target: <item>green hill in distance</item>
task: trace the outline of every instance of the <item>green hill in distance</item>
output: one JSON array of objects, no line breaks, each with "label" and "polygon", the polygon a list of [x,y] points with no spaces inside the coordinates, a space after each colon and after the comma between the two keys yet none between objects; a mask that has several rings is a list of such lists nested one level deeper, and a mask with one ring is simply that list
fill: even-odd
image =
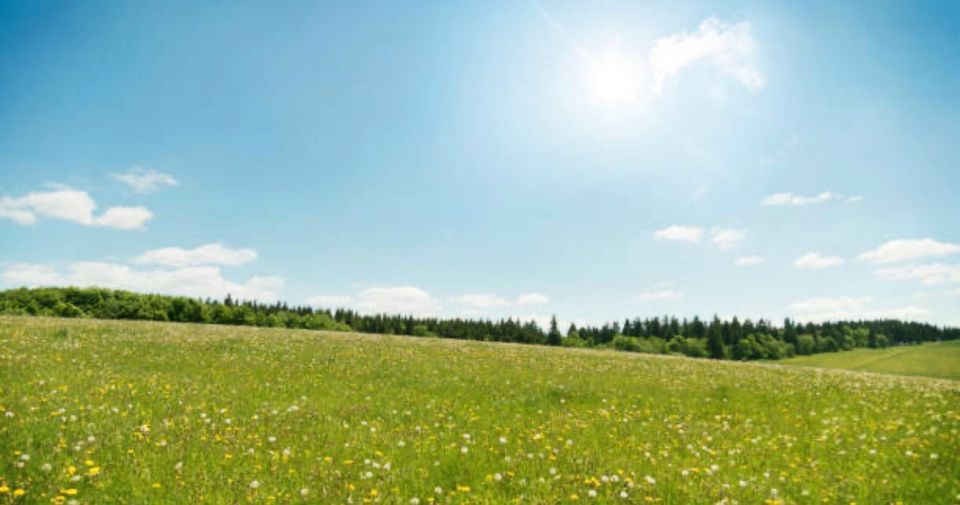
[{"label": "green hill in distance", "polygon": [[863,348],[845,351],[797,357],[779,361],[782,364],[872,372],[960,380],[960,341],[946,341],[915,345],[909,345],[880,349],[869,349]]}]

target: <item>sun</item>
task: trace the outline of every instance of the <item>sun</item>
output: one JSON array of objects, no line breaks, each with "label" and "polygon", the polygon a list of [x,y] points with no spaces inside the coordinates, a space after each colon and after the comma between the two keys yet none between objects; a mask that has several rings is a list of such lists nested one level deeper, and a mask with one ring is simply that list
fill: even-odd
[{"label": "sun", "polygon": [[596,100],[602,103],[614,105],[632,104],[637,102],[641,84],[638,66],[617,52],[611,52],[590,59],[588,70],[588,83],[591,96]]}]

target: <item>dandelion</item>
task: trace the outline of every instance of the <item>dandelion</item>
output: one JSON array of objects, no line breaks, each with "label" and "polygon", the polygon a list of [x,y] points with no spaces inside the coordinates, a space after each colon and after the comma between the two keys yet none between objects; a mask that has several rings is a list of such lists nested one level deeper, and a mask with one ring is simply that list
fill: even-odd
[{"label": "dandelion", "polygon": [[20,497],[25,496],[26,492],[23,488],[18,488],[13,491],[12,495],[15,497]]}]

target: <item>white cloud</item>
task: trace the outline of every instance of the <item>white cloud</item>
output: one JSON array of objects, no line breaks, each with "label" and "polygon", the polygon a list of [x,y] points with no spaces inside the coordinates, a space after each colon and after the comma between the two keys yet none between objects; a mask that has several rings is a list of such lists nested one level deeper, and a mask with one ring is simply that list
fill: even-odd
[{"label": "white cloud", "polygon": [[712,16],[702,22],[694,33],[685,32],[658,39],[648,55],[654,81],[653,89],[656,94],[662,93],[665,82],[685,68],[700,62],[710,64],[722,74],[734,78],[753,93],[765,87],[765,79],[755,62],[756,43],[753,37],[749,23],[745,21],[731,25]]},{"label": "white cloud", "polygon": [[745,229],[729,229],[717,228],[712,231],[711,242],[722,249],[728,249],[736,247],[746,236],[749,230]]},{"label": "white cloud", "polygon": [[59,275],[55,268],[45,265],[22,263],[14,263],[5,270],[0,277],[4,285],[11,286],[53,286],[57,284],[60,279]]},{"label": "white cloud", "polygon": [[673,290],[659,290],[661,291],[656,291],[641,293],[631,298],[631,302],[638,303],[644,303],[682,298],[683,294]]},{"label": "white cloud", "polygon": [[940,242],[930,238],[922,239],[904,239],[889,241],[874,249],[860,254],[857,258],[861,260],[866,260],[878,264],[941,256],[960,253],[960,244]]},{"label": "white cloud", "polygon": [[863,196],[846,196],[826,191],[813,196],[805,196],[799,195],[789,192],[780,192],[769,195],[762,200],[762,206],[803,206],[814,205],[831,201],[841,201],[850,203],[862,201]]},{"label": "white cloud", "polygon": [[307,299],[308,305],[323,307],[345,307],[353,305],[354,300],[351,296],[345,295],[317,295]]},{"label": "white cloud", "polygon": [[381,313],[396,313],[420,315],[433,315],[441,308],[439,301],[430,296],[427,292],[419,288],[411,286],[399,286],[397,287],[374,287],[365,289],[358,294],[356,306],[363,311]]},{"label": "white cloud", "polygon": [[804,322],[817,322],[843,320],[897,319],[912,320],[926,315],[931,312],[923,307],[909,306],[881,309],[871,307],[873,299],[869,297],[817,297],[795,302],[787,308],[794,315],[796,320]]},{"label": "white cloud", "polygon": [[665,240],[686,242],[693,243],[699,242],[703,234],[703,230],[697,227],[678,225],[673,225],[666,228],[653,232],[653,237],[658,240]]},{"label": "white cloud", "polygon": [[57,187],[50,191],[32,192],[20,197],[0,197],[0,218],[10,219],[19,224],[27,225],[35,223],[39,217],[65,220],[89,226],[109,227],[119,229],[140,229],[152,217],[152,213],[144,207],[110,207],[100,216],[94,215],[97,205],[93,198],[86,192],[63,187]]},{"label": "white cloud", "polygon": [[843,258],[836,256],[824,256],[816,252],[811,252],[803,255],[793,262],[793,264],[796,268],[803,269],[824,269],[836,267],[844,264],[846,262]]},{"label": "white cloud", "polygon": [[741,256],[735,261],[735,265],[741,267],[758,265],[764,263],[765,259],[759,256],[753,255],[746,256]]},{"label": "white cloud", "polygon": [[94,219],[94,225],[99,226],[126,230],[137,229],[141,229],[146,222],[151,219],[153,215],[151,211],[143,207],[140,206],[136,207],[111,207],[102,215]]},{"label": "white cloud", "polygon": [[200,265],[215,265],[236,266],[251,262],[257,259],[256,251],[244,248],[238,249],[229,248],[219,243],[211,243],[191,249],[185,249],[178,247],[168,247],[147,251],[133,261],[139,264],[154,264],[172,267],[180,267]]},{"label": "white cloud", "polygon": [[516,305],[520,306],[545,305],[550,303],[550,299],[546,296],[542,294],[538,293],[528,293],[521,295],[516,301]]},{"label": "white cloud", "polygon": [[505,307],[511,306],[509,301],[493,294],[485,293],[479,294],[467,294],[452,298],[451,302],[455,304],[470,307],[476,309],[485,309]]},{"label": "white cloud", "polygon": [[141,193],[149,193],[157,190],[164,186],[175,186],[180,183],[170,175],[151,168],[134,167],[126,172],[118,174],[112,174],[112,178],[129,186],[134,192]]},{"label": "white cloud", "polygon": [[49,266],[19,263],[7,268],[0,276],[4,283],[11,286],[31,286],[50,285],[73,286],[95,286],[151,293],[175,294],[184,296],[222,298],[229,294],[238,299],[270,301],[278,299],[277,291],[285,285],[282,278],[270,276],[254,276],[243,282],[233,282],[224,278],[219,268],[209,266],[168,269],[139,270],[123,264],[103,262],[74,262],[63,273]]},{"label": "white cloud", "polygon": [[886,280],[919,280],[922,284],[930,286],[960,283],[960,265],[950,265],[939,263],[934,264],[914,265],[877,269],[874,273],[878,278]]}]

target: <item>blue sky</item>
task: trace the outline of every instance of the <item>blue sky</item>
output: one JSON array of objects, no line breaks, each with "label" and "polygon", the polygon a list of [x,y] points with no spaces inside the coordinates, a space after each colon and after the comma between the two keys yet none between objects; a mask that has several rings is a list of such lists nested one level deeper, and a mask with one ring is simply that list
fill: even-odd
[{"label": "blue sky", "polygon": [[810,319],[890,316],[960,325],[960,81],[959,4],[891,2],[727,2],[720,8],[712,2],[471,2],[342,3],[38,2],[0,2],[0,287],[53,284],[101,285],[202,296],[226,295],[427,314],[497,317],[505,315],[587,322],[660,314]]}]

